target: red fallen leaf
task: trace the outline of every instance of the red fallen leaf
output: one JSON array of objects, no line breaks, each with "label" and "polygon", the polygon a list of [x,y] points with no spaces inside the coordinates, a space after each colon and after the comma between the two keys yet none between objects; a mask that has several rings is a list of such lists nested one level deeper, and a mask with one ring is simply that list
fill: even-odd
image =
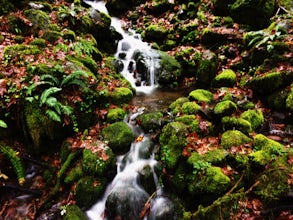
[{"label": "red fallen leaf", "polygon": [[267,137],[275,141],[281,141],[284,139],[282,137],[275,135],[268,135]]}]

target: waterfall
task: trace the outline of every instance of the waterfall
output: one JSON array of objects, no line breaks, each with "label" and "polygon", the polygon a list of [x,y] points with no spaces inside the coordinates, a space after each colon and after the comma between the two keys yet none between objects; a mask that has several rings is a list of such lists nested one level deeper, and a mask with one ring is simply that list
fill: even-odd
[{"label": "waterfall", "polygon": [[[122,40],[119,41],[115,57],[119,66],[121,65],[122,67],[119,71],[131,84],[135,88],[137,92],[140,92],[148,94],[154,90],[157,86],[156,77],[156,73],[160,66],[160,60],[159,55],[156,50],[152,49],[148,43],[141,40],[141,36],[134,31],[130,30],[125,31],[122,27],[122,23],[120,19],[111,16],[111,26],[118,32],[122,35]],[[95,9],[101,12],[108,14],[108,12],[104,1],[84,1]]]},{"label": "waterfall", "polygon": [[[173,205],[171,201],[164,195],[161,187],[158,183],[158,178],[155,171],[159,169],[159,164],[154,158],[154,144],[151,139],[150,135],[143,133],[142,129],[137,125],[135,119],[138,115],[142,114],[144,109],[140,108],[138,112],[129,116],[125,122],[130,126],[137,138],[131,145],[129,153],[117,157],[117,174],[112,181],[107,187],[103,197],[86,212],[87,215],[90,220],[115,219],[118,217],[122,219],[142,219],[146,220],[165,219],[175,219]],[[158,53],[150,47],[148,43],[142,41],[140,35],[130,30],[127,32],[122,29],[120,20],[116,18],[111,18],[111,24],[124,38],[118,44],[117,51],[115,56],[119,64],[122,64],[121,74],[130,82],[137,92],[149,93],[157,87],[156,74],[160,66],[160,59]],[[86,1],[87,4],[104,13],[108,13],[103,1],[94,2]]]}]

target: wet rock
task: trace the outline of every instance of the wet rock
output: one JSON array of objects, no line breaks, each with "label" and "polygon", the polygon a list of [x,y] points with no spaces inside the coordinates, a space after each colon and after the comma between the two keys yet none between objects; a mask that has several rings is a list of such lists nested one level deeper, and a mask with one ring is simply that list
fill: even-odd
[{"label": "wet rock", "polygon": [[114,63],[115,70],[118,72],[122,72],[122,71],[124,67],[124,65],[122,61],[120,60],[115,60]]},{"label": "wet rock", "polygon": [[175,213],[175,209],[174,204],[167,198],[162,197],[158,197],[152,202],[151,209],[150,213],[148,217],[149,220],[164,220],[166,219],[171,220],[175,220],[176,218]]},{"label": "wet rock", "polygon": [[68,205],[64,208],[66,209],[61,210],[61,213],[64,213],[62,219],[65,220],[71,220],[75,219],[82,220],[87,220],[87,218],[85,214],[83,212],[78,206],[71,204]]},{"label": "wet rock", "polygon": [[136,186],[131,186],[127,185],[123,187],[118,187],[113,190],[109,195],[106,201],[106,213],[107,219],[111,220],[118,219],[122,219],[135,220],[139,219],[140,214],[145,204],[149,197],[149,195],[144,191],[140,188]]},{"label": "wet rock", "polygon": [[163,117],[163,116],[162,112],[150,112],[152,113],[147,113],[140,115],[137,119],[140,123],[141,127],[147,132],[154,131],[160,128],[161,126],[161,121]]},{"label": "wet rock", "polygon": [[102,135],[105,140],[109,142],[109,146],[113,151],[115,153],[120,153],[129,151],[130,147],[131,144],[134,139],[134,136],[132,130],[128,127],[126,123],[122,122],[115,122],[102,130]]}]

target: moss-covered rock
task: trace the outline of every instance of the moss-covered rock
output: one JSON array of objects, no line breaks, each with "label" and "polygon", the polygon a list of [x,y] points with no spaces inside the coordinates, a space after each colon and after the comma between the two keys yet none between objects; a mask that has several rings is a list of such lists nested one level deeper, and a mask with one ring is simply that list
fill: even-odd
[{"label": "moss-covered rock", "polygon": [[168,86],[176,84],[180,77],[181,77],[182,71],[180,63],[174,58],[166,53],[162,52],[160,52],[160,66],[158,75],[157,79],[159,84],[164,86]]},{"label": "moss-covered rock", "polygon": [[62,220],[87,220],[87,216],[84,213],[77,205],[70,204],[68,205],[62,210],[61,209],[61,213],[63,213],[62,211],[64,210],[64,214],[62,216]]},{"label": "moss-covered rock", "polygon": [[159,140],[161,146],[160,153],[160,159],[168,169],[174,169],[181,156],[182,158],[182,150],[186,143],[186,138],[187,126],[184,124],[180,122],[171,122],[166,125],[162,130]]},{"label": "moss-covered rock", "polygon": [[222,146],[226,149],[231,147],[234,146],[240,146],[240,145],[248,143],[252,141],[252,139],[247,136],[240,131],[236,130],[228,130],[222,134],[221,141],[221,146]]},{"label": "moss-covered rock", "polygon": [[207,90],[201,89],[197,89],[195,90],[194,90],[190,92],[188,97],[190,100],[194,100],[201,103],[203,102],[206,103],[211,103],[214,99],[214,97],[212,93]]},{"label": "moss-covered rock", "polygon": [[267,95],[272,93],[281,88],[282,88],[292,81],[293,76],[292,72],[288,72],[284,71],[285,72],[271,72],[261,75],[257,75],[247,82],[247,85],[253,89],[257,94],[263,95]]},{"label": "moss-covered rock", "polygon": [[235,85],[236,81],[236,75],[234,71],[230,69],[225,69],[227,70],[224,70],[218,75],[214,78],[213,82],[213,86],[216,87],[233,87]]},{"label": "moss-covered rock", "polygon": [[262,0],[258,1],[250,0],[249,1],[245,0],[237,0],[230,8],[232,16],[237,22],[250,25],[254,28],[261,28],[268,24],[269,22],[269,18],[274,15],[273,14],[275,9],[275,0]]},{"label": "moss-covered rock", "polygon": [[[114,155],[112,151],[108,146],[104,149],[97,145],[96,148],[100,148],[100,150],[96,152],[93,152],[89,149],[84,149],[83,151],[82,166],[83,173],[84,172],[89,175],[102,177],[103,176],[110,170],[115,170],[115,164],[116,160]],[[102,145],[104,143],[95,142],[97,143],[93,143],[93,147],[95,147],[95,145],[101,144]]]},{"label": "moss-covered rock", "polygon": [[249,154],[249,157],[253,164],[258,166],[262,166],[263,167],[268,164],[271,160],[272,159],[270,153],[264,150],[259,150]]},{"label": "moss-covered rock", "polygon": [[182,115],[184,116],[176,117],[175,121],[180,122],[186,125],[187,125],[191,132],[195,132],[199,134],[202,134],[203,133],[200,128],[199,125],[199,120],[194,116],[196,115]]},{"label": "moss-covered rock", "polygon": [[154,131],[160,128],[162,124],[161,125],[161,121],[163,117],[163,116],[162,112],[158,111],[156,112],[146,113],[141,115],[137,118],[140,123],[140,124],[144,131],[148,132],[153,131]]},{"label": "moss-covered rock", "polygon": [[80,179],[77,183],[75,191],[75,197],[77,205],[84,208],[88,208],[102,196],[106,186],[106,181],[104,178],[96,179],[93,177],[87,176],[89,177],[84,177]]},{"label": "moss-covered rock", "polygon": [[169,109],[172,114],[175,115],[181,112],[182,105],[187,102],[189,102],[189,99],[186,97],[180,97],[178,98],[169,105]]},{"label": "moss-covered rock", "polygon": [[286,107],[290,110],[292,111],[293,109],[293,85],[292,83],[290,91],[287,97],[285,103],[286,101]]},{"label": "moss-covered rock", "polygon": [[64,183],[69,184],[73,184],[74,182],[79,180],[83,175],[83,171],[81,166],[77,166],[75,167],[68,173],[64,179]]},{"label": "moss-covered rock", "polygon": [[199,194],[206,193],[216,194],[218,195],[226,191],[228,188],[231,182],[228,176],[225,175],[222,171],[220,167],[212,166],[205,169],[203,176],[198,176],[198,178],[195,178],[195,182],[189,184],[188,187],[190,193],[194,195],[194,194],[201,193]]},{"label": "moss-covered rock", "polygon": [[122,121],[126,115],[126,112],[121,108],[113,108],[115,109],[110,109],[107,114],[107,121],[111,123],[115,122]]},{"label": "moss-covered rock", "polygon": [[50,19],[49,15],[45,12],[41,10],[35,9],[28,9],[24,11],[24,15],[29,19],[32,24],[31,30],[33,34],[37,34],[39,30],[47,30],[49,27],[50,23]]},{"label": "moss-covered rock", "polygon": [[130,147],[131,144],[134,139],[134,135],[131,129],[127,125],[126,123],[122,122],[116,122],[112,124],[102,130],[102,135],[105,140],[108,141],[110,147],[113,151],[115,153],[120,153],[129,151]]},{"label": "moss-covered rock", "polygon": [[3,52],[4,54],[5,59],[4,62],[16,62],[24,59],[26,55],[37,55],[41,53],[41,50],[37,47],[39,46],[33,45],[17,44],[13,44],[15,45],[12,45],[5,47]]},{"label": "moss-covered rock", "polygon": [[222,118],[221,121],[223,128],[224,131],[229,130],[238,130],[246,134],[248,134],[253,131],[250,122],[246,120],[241,118],[225,116],[225,117]]},{"label": "moss-covered rock", "polygon": [[196,73],[196,79],[197,79],[196,83],[199,88],[206,88],[210,86],[211,86],[212,81],[214,78],[217,72],[218,62],[216,54],[208,50],[206,51],[204,51]]},{"label": "moss-covered rock", "polygon": [[120,88],[115,88],[113,91],[111,96],[114,104],[119,104],[128,103],[132,99],[134,94],[133,93],[129,88],[123,87],[118,87]]},{"label": "moss-covered rock", "polygon": [[157,24],[151,24],[145,29],[145,33],[144,34],[147,41],[159,41],[161,42],[167,35],[168,30],[165,27],[165,26]]},{"label": "moss-covered rock", "polygon": [[244,119],[250,122],[252,129],[254,130],[258,128],[264,123],[264,117],[262,111],[259,109],[249,109],[241,114],[240,118]]},{"label": "moss-covered rock", "polygon": [[224,162],[226,158],[226,157],[228,154],[226,150],[222,149],[214,149],[216,150],[211,150],[207,152],[207,153],[203,155],[204,160],[214,165],[216,165]]},{"label": "moss-covered rock", "polygon": [[287,151],[286,150],[285,146],[281,144],[280,143],[268,138],[262,134],[258,134],[254,137],[253,148],[256,150],[262,150],[267,152],[270,154],[280,155]]},{"label": "moss-covered rock", "polygon": [[43,48],[46,47],[46,43],[45,39],[41,38],[36,38],[30,42],[30,45],[35,45],[41,47],[39,48]]},{"label": "moss-covered rock", "polygon": [[183,102],[182,109],[182,113],[185,114],[189,115],[190,114],[194,114],[198,112],[201,108],[197,103],[193,102],[185,102],[184,104]]},{"label": "moss-covered rock", "polygon": [[218,115],[223,116],[231,115],[233,113],[237,110],[237,106],[233,101],[227,100],[226,101],[222,101],[217,103],[214,108],[214,114]]},{"label": "moss-covered rock", "polygon": [[287,99],[288,99],[288,108],[292,110],[293,108],[293,106],[291,107],[289,107],[291,104],[289,103],[293,103],[289,100],[292,98],[288,98],[289,96],[290,93],[291,95],[290,89],[287,88],[287,87],[284,89],[282,89],[275,92],[268,96],[267,95],[266,101],[269,107],[270,107],[276,110],[281,111],[285,110],[287,106],[287,102],[286,104]]},{"label": "moss-covered rock", "polygon": [[42,33],[41,37],[51,43],[57,42],[56,41],[60,38],[62,38],[62,34],[58,31],[50,30],[46,30]]}]

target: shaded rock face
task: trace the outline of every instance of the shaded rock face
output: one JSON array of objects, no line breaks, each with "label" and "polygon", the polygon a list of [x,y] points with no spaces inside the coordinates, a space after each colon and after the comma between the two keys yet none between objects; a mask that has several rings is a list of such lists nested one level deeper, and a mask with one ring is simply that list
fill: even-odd
[{"label": "shaded rock face", "polygon": [[106,213],[107,219],[112,220],[116,219],[135,220],[139,219],[140,213],[143,208],[149,197],[149,196],[145,191],[141,189],[137,186],[133,186],[125,185],[127,186],[117,187],[108,197],[106,203]]}]

